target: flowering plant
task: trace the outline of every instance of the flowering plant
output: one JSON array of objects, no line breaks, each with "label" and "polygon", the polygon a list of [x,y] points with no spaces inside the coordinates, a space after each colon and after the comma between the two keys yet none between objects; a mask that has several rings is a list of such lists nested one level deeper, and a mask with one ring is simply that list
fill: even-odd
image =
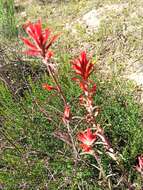
[{"label": "flowering plant", "polygon": [[[93,146],[95,144],[101,143],[105,148],[106,152],[114,159],[115,159],[113,152],[113,150],[110,145],[104,134],[104,130],[100,126],[99,124],[96,124],[96,118],[98,114],[98,110],[97,106],[94,106],[93,97],[96,92],[96,85],[93,81],[89,79],[90,76],[94,70],[94,65],[92,59],[88,59],[86,51],[82,51],[79,57],[71,61],[71,66],[74,71],[76,76],[71,79],[76,82],[79,86],[82,92],[79,99],[81,107],[82,105],[86,110],[85,120],[88,124],[92,125],[95,131],[93,134],[91,128],[87,128],[84,132],[78,132],[77,139],[83,143],[80,146],[84,154],[90,154],[94,156],[99,164],[99,157],[98,152],[99,151],[95,152]],[[70,126],[70,123],[72,119],[70,107],[69,103],[68,103],[60,85],[54,72],[54,70],[51,65],[49,59],[53,56],[53,52],[49,49],[53,43],[58,39],[58,35],[53,35],[49,41],[49,37],[51,33],[51,29],[47,28],[43,30],[41,20],[40,20],[35,23],[28,22],[23,26],[26,32],[32,40],[31,42],[28,38],[20,37],[24,43],[29,49],[24,52],[28,55],[39,57],[42,59],[43,64],[45,64],[49,73],[53,80],[56,86],[52,86],[48,84],[42,84],[44,90],[51,91],[56,90],[63,100],[64,108],[62,120],[64,125],[66,126],[68,135],[70,139],[71,144],[72,144],[75,156],[75,159],[77,159],[78,153],[74,137],[73,132]],[[100,142],[99,141],[100,138]]]},{"label": "flowering plant", "polygon": [[40,19],[37,23],[34,24],[30,22],[26,23],[23,27],[24,28],[26,32],[32,40],[31,42],[29,39],[22,37],[21,38],[25,45],[28,46],[29,49],[26,51],[25,52],[27,55],[41,57],[47,60],[48,59],[53,55],[53,52],[50,50],[49,49],[54,42],[55,42],[58,37],[58,35],[53,35],[49,42],[48,41],[49,37],[51,33],[50,29],[48,28],[47,28],[44,30],[42,30],[42,24]]},{"label": "flowering plant", "polygon": [[[52,79],[55,85],[53,86],[46,83],[42,85],[43,89],[49,91],[56,91],[63,101],[63,113],[61,119],[67,130],[67,134],[61,133],[63,135],[54,135],[57,136],[63,136],[59,138],[68,144],[72,145],[75,158],[76,162],[79,156],[78,148],[76,144],[76,140],[81,141],[80,147],[82,150],[82,154],[88,154],[93,155],[99,165],[99,169],[103,176],[105,176],[101,163],[101,156],[102,152],[98,150],[99,145],[103,147],[102,151],[103,151],[108,155],[114,160],[117,161],[117,158],[111,145],[105,134],[104,129],[96,122],[96,118],[99,113],[99,107],[94,104],[94,95],[96,94],[96,90],[97,86],[94,81],[89,78],[94,71],[94,64],[92,60],[92,56],[89,60],[86,51],[82,51],[79,56],[79,57],[71,61],[71,68],[73,69],[75,76],[71,79],[76,82],[81,90],[81,95],[80,93],[79,100],[80,106],[84,108],[86,112],[83,118],[87,125],[87,128],[82,131],[79,130],[76,136],[76,138],[70,125],[70,124],[74,117],[71,113],[71,107],[64,94],[61,86],[55,73],[55,65],[50,64],[50,58],[54,55],[52,50],[50,48],[57,39],[60,34],[54,35],[50,38],[51,32],[50,28],[42,29],[42,24],[40,20],[35,23],[28,22],[23,26],[30,39],[22,37],[21,38],[24,43],[29,49],[24,52],[28,55],[33,56],[40,57],[44,65],[46,66],[50,76]],[[141,173],[143,172],[143,155],[138,158],[138,165],[136,166],[136,170]]]}]

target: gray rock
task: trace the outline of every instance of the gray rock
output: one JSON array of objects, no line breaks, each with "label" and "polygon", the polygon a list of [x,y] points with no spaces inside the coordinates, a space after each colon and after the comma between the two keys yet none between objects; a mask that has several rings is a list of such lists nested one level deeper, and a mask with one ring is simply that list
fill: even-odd
[{"label": "gray rock", "polygon": [[89,28],[98,28],[100,24],[100,22],[99,13],[95,10],[91,10],[91,11],[85,14],[82,19]]}]

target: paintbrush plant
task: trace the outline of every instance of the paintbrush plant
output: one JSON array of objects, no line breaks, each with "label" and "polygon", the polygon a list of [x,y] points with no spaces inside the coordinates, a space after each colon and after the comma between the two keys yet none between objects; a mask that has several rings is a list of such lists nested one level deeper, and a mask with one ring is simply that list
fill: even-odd
[{"label": "paintbrush plant", "polygon": [[[117,158],[111,145],[108,139],[105,134],[104,129],[96,122],[96,118],[99,113],[99,107],[94,104],[94,97],[96,93],[96,89],[97,87],[94,81],[89,78],[94,71],[94,64],[92,60],[92,57],[88,58],[86,51],[82,51],[79,56],[75,59],[71,61],[71,67],[74,72],[74,77],[71,79],[78,85],[81,90],[81,93],[79,97],[79,102],[81,107],[85,109],[85,114],[83,115],[83,119],[86,123],[87,128],[82,131],[78,129],[77,135],[75,135],[72,128],[70,124],[75,117],[79,117],[71,113],[71,107],[66,97],[63,92],[62,88],[55,73],[55,69],[56,65],[53,65],[50,60],[54,54],[51,48],[52,44],[56,41],[60,34],[54,35],[51,34],[51,30],[49,28],[43,29],[42,26],[41,19],[35,23],[27,22],[23,27],[30,38],[20,37],[24,43],[28,48],[24,53],[31,56],[39,57],[42,61],[44,65],[46,65],[49,75],[52,79],[54,83],[53,86],[46,83],[42,85],[43,89],[50,91],[56,91],[63,101],[63,113],[61,119],[67,130],[67,134],[61,132],[58,136],[62,136],[61,140],[62,140],[73,147],[74,157],[77,162],[79,155],[79,153],[77,144],[77,140],[81,142],[80,146],[79,146],[82,150],[81,154],[89,154],[93,156],[96,160],[99,166],[98,167],[104,178],[105,174],[101,162],[101,155],[103,152],[108,155],[114,160],[117,161]],[[143,165],[142,157],[138,157],[139,162],[136,167],[137,171],[142,172]]]}]

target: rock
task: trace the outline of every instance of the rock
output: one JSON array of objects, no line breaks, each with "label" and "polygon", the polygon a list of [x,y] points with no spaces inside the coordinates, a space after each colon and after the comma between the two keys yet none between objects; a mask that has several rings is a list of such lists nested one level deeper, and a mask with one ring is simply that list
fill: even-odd
[{"label": "rock", "polygon": [[92,29],[97,29],[99,27],[101,20],[102,19],[106,19],[107,12],[116,11],[116,12],[120,12],[129,5],[126,3],[124,4],[117,4],[107,5],[96,10],[94,9],[85,14],[82,19],[83,21],[86,25],[88,27]]},{"label": "rock", "polygon": [[118,4],[106,5],[102,7],[97,9],[93,9],[88,12],[82,16],[83,17],[78,18],[72,22],[70,23],[66,23],[65,28],[66,30],[74,32],[75,35],[78,32],[76,28],[76,25],[79,25],[87,27],[87,33],[89,33],[95,30],[98,30],[99,26],[100,26],[101,20],[109,19],[107,17],[107,13],[110,13],[112,11],[118,12],[118,13],[122,11],[122,10],[128,6],[128,3],[120,4],[122,3]]},{"label": "rock", "polygon": [[129,78],[129,79],[134,81],[137,85],[142,85],[143,87],[143,72],[138,72],[140,73],[134,73],[127,77]]},{"label": "rock", "polygon": [[87,26],[91,28],[98,28],[100,24],[100,22],[99,13],[95,10],[91,10],[91,11],[85,14],[82,19],[85,23],[86,25]]}]

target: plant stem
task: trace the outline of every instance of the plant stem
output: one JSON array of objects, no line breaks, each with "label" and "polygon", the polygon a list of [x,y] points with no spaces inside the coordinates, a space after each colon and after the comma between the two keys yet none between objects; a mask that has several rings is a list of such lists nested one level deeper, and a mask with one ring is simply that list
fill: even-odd
[{"label": "plant stem", "polygon": [[72,134],[71,129],[69,124],[65,125],[67,126],[69,136],[70,136],[71,141],[73,148],[75,158],[75,162],[76,161],[78,157],[78,153],[76,149],[76,148]]},{"label": "plant stem", "polygon": [[103,178],[105,179],[106,177],[104,170],[101,164],[101,159],[95,154],[94,153],[94,158],[95,158],[100,168],[100,172]]},{"label": "plant stem", "polygon": [[44,59],[43,61],[44,63],[47,67],[47,69],[52,78],[56,85],[58,89],[58,91],[60,94],[62,98],[65,105],[67,105],[66,97],[65,97],[61,88],[52,70],[50,66],[46,60]]},{"label": "plant stem", "polygon": [[[61,87],[58,82],[56,77],[55,77],[54,73],[51,68],[47,61],[44,59],[43,61],[44,63],[47,67],[47,69],[52,78],[56,85],[59,93],[60,94],[62,99],[63,99],[64,104],[66,107],[67,103],[66,98],[61,88]],[[73,137],[72,136],[71,128],[70,127],[69,123],[66,124],[66,125],[68,132],[68,133],[70,137],[73,148],[75,159],[76,161],[77,159],[78,153],[77,152]]]}]

